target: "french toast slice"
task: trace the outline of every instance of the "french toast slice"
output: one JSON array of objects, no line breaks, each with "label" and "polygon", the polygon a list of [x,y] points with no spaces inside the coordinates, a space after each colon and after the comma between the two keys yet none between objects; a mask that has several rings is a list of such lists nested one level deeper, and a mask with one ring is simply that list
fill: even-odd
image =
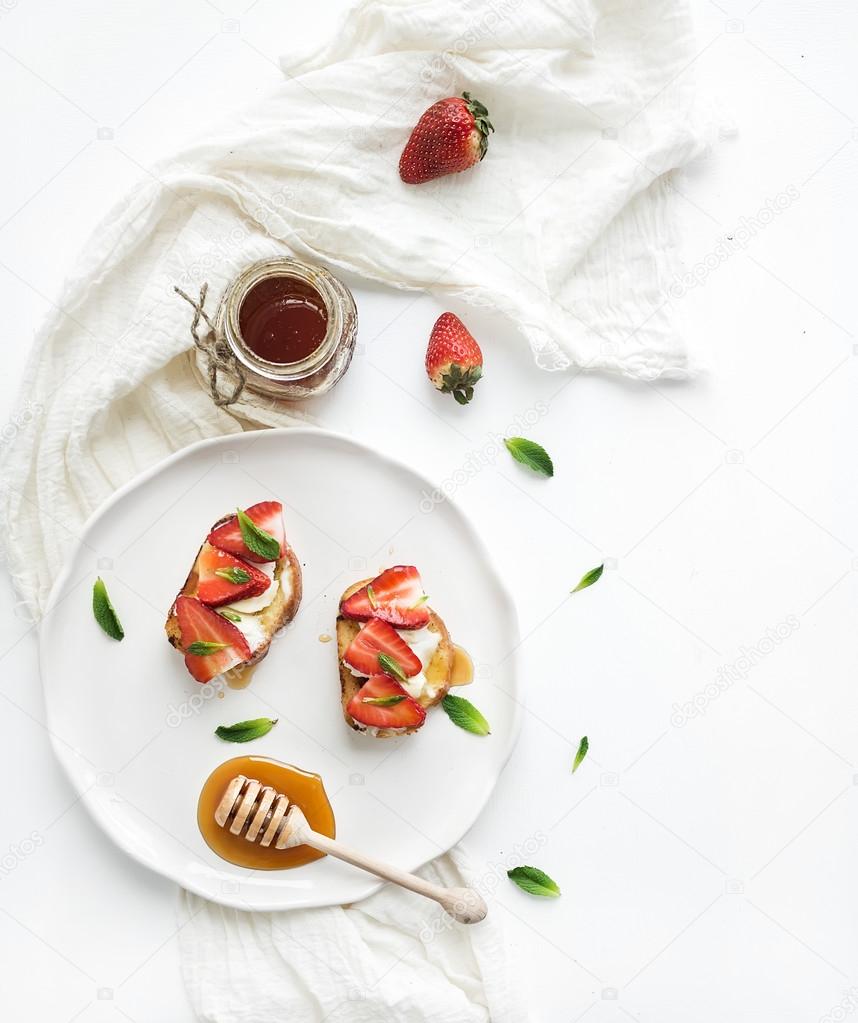
[{"label": "french toast slice", "polygon": [[[283,555],[274,564],[274,579],[280,583],[272,602],[259,612],[242,612],[240,618],[252,620],[252,640],[248,639],[251,657],[235,665],[230,671],[239,670],[257,664],[267,655],[272,640],[278,631],[292,620],[297,612],[302,596],[302,574],[300,564],[293,550],[286,541]],[[196,597],[198,588],[198,563],[208,541],[200,546],[190,571],[176,599],[182,596]],[[174,601],[165,624],[166,635],[171,645],[179,651],[183,650],[181,631]],[[233,515],[226,515],[213,524],[212,531],[231,521]],[[229,607],[218,609],[228,611]]]},{"label": "french toast slice", "polygon": [[[422,667],[426,683],[416,699],[424,709],[428,709],[441,701],[447,693],[451,684],[454,662],[454,647],[445,623],[433,609],[429,608],[429,620],[425,628],[440,635],[438,644],[428,664]],[[337,616],[336,631],[342,710],[346,723],[356,731],[367,732],[367,728],[355,721],[348,711],[348,705],[366,681],[365,677],[356,676],[344,662],[344,654],[361,629],[361,622],[346,617],[341,614]],[[418,731],[417,727],[403,729],[383,728],[373,729],[372,734],[380,739]],[[341,603],[373,580],[365,578],[346,589],[341,597]]]}]

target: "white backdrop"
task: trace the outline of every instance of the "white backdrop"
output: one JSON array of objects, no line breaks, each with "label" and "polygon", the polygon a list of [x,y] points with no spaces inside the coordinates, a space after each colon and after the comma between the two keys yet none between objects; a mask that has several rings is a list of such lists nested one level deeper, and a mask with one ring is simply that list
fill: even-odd
[{"label": "white backdrop", "polygon": [[[535,408],[538,422],[524,431],[549,448],[558,472],[551,484],[535,481],[505,459],[489,462],[454,495],[483,525],[518,595],[523,634],[522,667],[530,705],[519,745],[488,808],[468,838],[471,849],[502,870],[529,836],[545,837],[536,860],[564,889],[561,900],[539,902],[503,884],[494,910],[504,915],[537,1020],[591,1023],[841,1019],[858,1006],[855,894],[858,707],[854,618],[858,585],[858,489],[854,468],[858,339],[853,334],[857,87],[852,53],[858,13],[847,0],[696,0],[700,51],[693,68],[735,121],[737,133],[675,182],[689,278],[674,289],[691,340],[709,364],[708,374],[689,385],[636,385],[604,378],[548,376],[535,369],[507,326],[488,314],[467,314],[491,356],[491,369],[467,411],[428,390],[421,366],[424,340],[441,307],[430,297],[361,289],[361,352],[343,385],[317,405],[322,423],[378,443],[444,481],[491,450],[492,439]],[[278,80],[277,53],[293,34],[321,35],[336,21],[337,0],[296,8],[271,0],[153,0],[144,6],[124,0],[1,0],[0,63],[4,157],[0,171],[0,279],[7,332],[0,420],[6,432],[20,428],[14,397],[34,328],[52,305],[92,226],[132,182],[215,118],[270,88]],[[0,681],[7,808],[0,829],[0,920],[4,1019],[190,1021],[178,971],[174,889],[113,850],[82,811],[48,750],[33,628],[18,612],[4,579],[0,620]],[[606,557],[610,568],[595,588],[567,598],[579,575]],[[592,752],[574,778],[568,771],[578,740],[586,732]]]}]

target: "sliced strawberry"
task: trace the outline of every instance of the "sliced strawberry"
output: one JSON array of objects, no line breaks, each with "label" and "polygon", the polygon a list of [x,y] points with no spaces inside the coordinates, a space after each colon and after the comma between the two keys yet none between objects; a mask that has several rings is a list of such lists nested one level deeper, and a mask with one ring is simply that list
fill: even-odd
[{"label": "sliced strawberry", "polygon": [[[249,549],[245,544],[237,516],[233,516],[229,521],[211,531],[207,538],[208,542],[215,547],[249,561],[257,563],[276,560],[278,558],[267,558]],[[280,550],[278,557],[285,555],[285,528],[283,520],[283,508],[281,502],[265,501],[246,509],[247,516],[261,529],[279,542]]]},{"label": "sliced strawberry", "polygon": [[[195,598],[184,596],[178,596],[175,607],[181,634],[182,646],[185,652],[185,663],[190,673],[198,682],[206,683],[216,676],[251,658],[251,651],[243,634],[230,622]],[[191,653],[195,646],[202,652]]]},{"label": "sliced strawberry", "polygon": [[371,617],[385,621],[397,628],[408,629],[422,628],[429,622],[430,615],[418,570],[413,566],[395,566],[385,571],[341,603],[340,611],[344,616],[359,620],[367,620]]},{"label": "sliced strawberry", "polygon": [[[344,654],[344,661],[357,671],[366,676],[371,676],[380,672],[396,677],[397,665],[406,677],[412,677],[422,670],[422,662],[405,642],[389,624],[379,619],[371,619],[360,631]],[[392,659],[393,664],[379,659],[380,654]]]},{"label": "sliced strawberry", "polygon": [[343,616],[360,621],[367,621],[373,617],[373,607],[369,599],[367,586],[363,586],[347,598],[341,601],[340,608],[340,612]]},{"label": "sliced strawberry", "polygon": [[211,607],[215,607],[241,599],[261,595],[272,582],[266,574],[249,563],[205,543],[197,560],[198,582],[196,595],[201,602]]},{"label": "sliced strawberry", "polygon": [[400,684],[384,674],[376,674],[369,678],[348,704],[347,712],[356,721],[368,727],[402,729],[419,727],[424,723],[426,715],[425,709],[414,699],[410,697]]}]

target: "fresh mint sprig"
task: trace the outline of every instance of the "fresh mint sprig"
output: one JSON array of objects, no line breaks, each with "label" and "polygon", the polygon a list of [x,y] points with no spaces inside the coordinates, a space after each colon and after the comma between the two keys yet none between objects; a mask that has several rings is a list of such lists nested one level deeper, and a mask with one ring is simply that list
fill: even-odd
[{"label": "fresh mint sprig", "polygon": [[542,897],[555,898],[559,897],[561,893],[560,889],[556,882],[540,869],[535,867],[522,865],[509,870],[507,875],[516,885],[529,894]]},{"label": "fresh mint sprig", "polygon": [[589,748],[588,736],[583,736],[580,741],[579,746],[574,759],[572,769],[572,773],[574,774],[586,756]]},{"label": "fresh mint sprig", "polygon": [[237,509],[237,518],[243,541],[250,551],[267,561],[276,561],[280,555],[280,545],[278,540],[260,527],[242,509]]},{"label": "fresh mint sprig", "polygon": [[125,633],[116,611],[110,600],[105,584],[99,576],[93,586],[92,603],[92,608],[95,619],[104,632],[113,639],[120,641],[124,638]]},{"label": "fresh mint sprig", "polygon": [[490,734],[490,725],[480,711],[466,699],[449,694],[443,698],[441,705],[451,721],[459,727],[475,735],[484,736]]},{"label": "fresh mint sprig", "polygon": [[225,741],[240,743],[248,742],[265,735],[277,724],[278,719],[260,718],[239,722],[229,726],[218,726],[215,731],[216,736]]},{"label": "fresh mint sprig", "polygon": [[603,563],[584,574],[574,589],[569,592],[575,593],[591,586],[601,578],[604,570],[604,563]]},{"label": "fresh mint sprig", "polygon": [[552,459],[541,445],[528,439],[520,437],[504,439],[504,444],[514,459],[539,474],[553,478],[554,470]]}]

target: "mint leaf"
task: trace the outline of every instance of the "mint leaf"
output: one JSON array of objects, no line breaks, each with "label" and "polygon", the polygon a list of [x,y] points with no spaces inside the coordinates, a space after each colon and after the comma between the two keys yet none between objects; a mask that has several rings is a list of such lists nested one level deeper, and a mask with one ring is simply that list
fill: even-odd
[{"label": "mint leaf", "polygon": [[268,561],[276,561],[280,556],[280,545],[277,539],[254,523],[252,519],[242,509],[237,509],[237,517],[243,541],[250,551]]},{"label": "mint leaf", "polygon": [[391,696],[379,697],[364,697],[361,702],[367,704],[381,706],[392,706],[401,702],[407,698],[405,695],[389,695]]},{"label": "mint leaf", "polygon": [[231,622],[238,623],[242,622],[242,615],[228,609],[221,609],[217,612],[222,616]]},{"label": "mint leaf", "polygon": [[371,584],[368,584],[366,588],[367,592],[367,597],[370,604],[373,609],[376,609],[378,605],[374,590]]},{"label": "mint leaf", "polygon": [[243,569],[233,566],[215,570],[215,575],[233,584],[240,585],[249,582],[251,578],[250,573]]},{"label": "mint leaf", "polygon": [[490,734],[490,727],[488,722],[477,708],[470,703],[467,699],[448,694],[443,699],[441,704],[451,721],[459,727],[474,734],[482,736]]},{"label": "mint leaf", "polygon": [[503,440],[505,445],[512,456],[515,460],[540,474],[550,477],[554,475],[553,463],[547,452],[537,443],[522,437],[514,437]]},{"label": "mint leaf", "polygon": [[218,726],[215,730],[216,736],[224,741],[240,743],[248,742],[265,735],[277,724],[278,719],[260,718],[240,722],[229,726]]},{"label": "mint leaf", "polygon": [[589,748],[588,736],[584,736],[580,741],[579,746],[574,759],[572,769],[573,775],[586,756]]},{"label": "mint leaf", "polygon": [[116,611],[109,598],[105,584],[99,576],[93,586],[92,603],[92,608],[95,619],[104,632],[113,639],[120,641],[124,638],[124,631]]},{"label": "mint leaf", "polygon": [[195,641],[185,648],[185,653],[195,656],[207,656],[225,648],[230,644],[204,641]]},{"label": "mint leaf", "polygon": [[591,570],[584,575],[574,589],[569,592],[575,593],[592,585],[599,580],[603,573],[604,569],[604,563]]},{"label": "mint leaf", "polygon": [[395,678],[400,682],[405,682],[407,678],[402,668],[396,659],[386,653],[380,652],[378,655],[378,664],[382,671]]},{"label": "mint leaf", "polygon": [[546,874],[538,868],[530,866],[519,866],[508,871],[507,876],[524,891],[532,895],[554,898],[559,897],[561,893],[557,884]]}]

